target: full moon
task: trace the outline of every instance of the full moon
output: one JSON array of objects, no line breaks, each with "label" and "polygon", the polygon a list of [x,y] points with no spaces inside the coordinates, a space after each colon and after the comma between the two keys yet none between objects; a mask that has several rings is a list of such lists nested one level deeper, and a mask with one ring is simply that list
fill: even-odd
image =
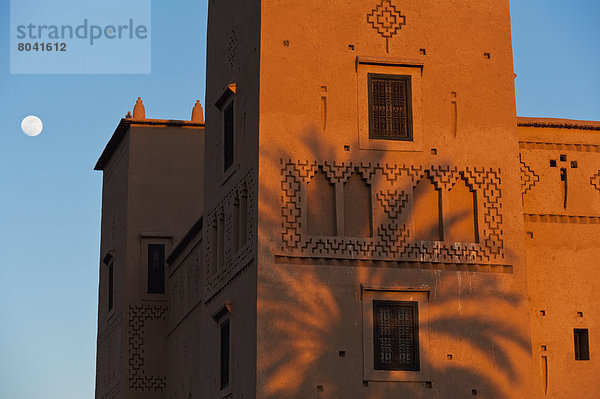
[{"label": "full moon", "polygon": [[26,117],[22,120],[21,127],[23,132],[28,136],[33,137],[38,135],[42,132],[43,126],[42,121],[37,116],[31,115]]}]

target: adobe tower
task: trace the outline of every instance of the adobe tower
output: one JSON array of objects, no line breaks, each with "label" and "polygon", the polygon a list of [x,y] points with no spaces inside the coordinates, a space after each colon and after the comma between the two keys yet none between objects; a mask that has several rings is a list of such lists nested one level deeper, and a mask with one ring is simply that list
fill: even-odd
[{"label": "adobe tower", "polygon": [[[201,243],[204,279],[201,296],[200,356],[199,397],[303,398],[308,397],[351,398],[423,397],[454,398],[469,396],[531,398],[532,365],[515,99],[508,1],[389,1],[254,1],[228,0],[209,2],[206,109],[207,116],[204,207]],[[196,383],[183,371],[174,376],[176,386]]]}]

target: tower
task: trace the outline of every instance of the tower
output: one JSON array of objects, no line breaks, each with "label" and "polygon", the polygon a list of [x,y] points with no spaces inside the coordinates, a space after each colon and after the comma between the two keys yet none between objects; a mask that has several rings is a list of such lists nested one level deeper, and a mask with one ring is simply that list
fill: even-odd
[{"label": "tower", "polygon": [[193,222],[202,212],[203,145],[204,125],[201,121],[181,121],[146,119],[142,102],[139,98],[132,116],[122,119],[95,166],[103,175],[98,321],[97,365],[96,370],[96,398],[167,398],[167,324],[168,272],[165,261],[174,243],[178,242]]},{"label": "tower", "polygon": [[530,397],[531,354],[518,153],[508,1],[306,1],[266,2],[229,0],[209,3],[207,62],[205,187],[202,234],[203,280],[201,300],[202,381],[200,397],[330,397],[388,397],[392,395],[450,398],[479,394],[515,398]]}]

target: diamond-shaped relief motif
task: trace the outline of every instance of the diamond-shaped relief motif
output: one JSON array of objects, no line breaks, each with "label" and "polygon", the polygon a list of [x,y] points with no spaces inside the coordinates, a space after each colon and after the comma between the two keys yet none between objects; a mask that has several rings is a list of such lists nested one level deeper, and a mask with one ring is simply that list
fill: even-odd
[{"label": "diamond-shaped relief motif", "polygon": [[403,25],[406,25],[406,20],[405,16],[402,16],[400,12],[391,2],[391,0],[381,0],[379,4],[367,15],[367,22],[383,37],[387,39],[391,38],[400,30]]}]

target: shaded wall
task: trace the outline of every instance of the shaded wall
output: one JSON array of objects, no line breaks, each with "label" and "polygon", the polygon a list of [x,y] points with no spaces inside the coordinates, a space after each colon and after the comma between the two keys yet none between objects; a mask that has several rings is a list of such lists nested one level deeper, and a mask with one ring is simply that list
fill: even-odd
[{"label": "shaded wall", "polygon": [[[124,159],[114,163],[119,166],[114,185],[108,180],[103,190],[103,214],[101,260],[111,256],[114,260],[116,293],[113,320],[108,320],[107,324],[114,323],[114,327],[108,327],[120,334],[118,349],[99,347],[98,353],[108,358],[120,356],[107,370],[119,382],[107,389],[97,389],[96,397],[151,398],[162,398],[167,396],[167,308],[168,287],[163,294],[148,293],[148,244],[163,244],[167,255],[173,244],[182,238],[190,223],[202,212],[203,158],[197,155],[203,153],[203,126],[182,127],[180,122],[175,128],[170,121],[142,120],[122,120],[103,155],[98,166],[108,177],[112,171],[109,167],[114,160]],[[106,265],[101,264],[100,309],[106,301],[102,296],[107,294],[106,277],[101,276]],[[105,368],[97,367],[97,380],[105,380]],[[99,332],[107,328],[100,311]]]},{"label": "shaded wall", "polygon": [[[599,306],[597,292],[600,287],[599,261],[597,256],[600,228],[600,156],[600,127],[597,122],[573,121],[546,119],[520,118],[519,123],[526,246],[529,280],[530,309],[532,317],[532,340],[534,363],[536,397],[560,398],[565,397],[594,398],[600,394],[594,383],[599,365],[597,345],[599,339],[597,310]],[[587,329],[589,334],[589,360],[576,360],[574,338],[574,329]]]}]

